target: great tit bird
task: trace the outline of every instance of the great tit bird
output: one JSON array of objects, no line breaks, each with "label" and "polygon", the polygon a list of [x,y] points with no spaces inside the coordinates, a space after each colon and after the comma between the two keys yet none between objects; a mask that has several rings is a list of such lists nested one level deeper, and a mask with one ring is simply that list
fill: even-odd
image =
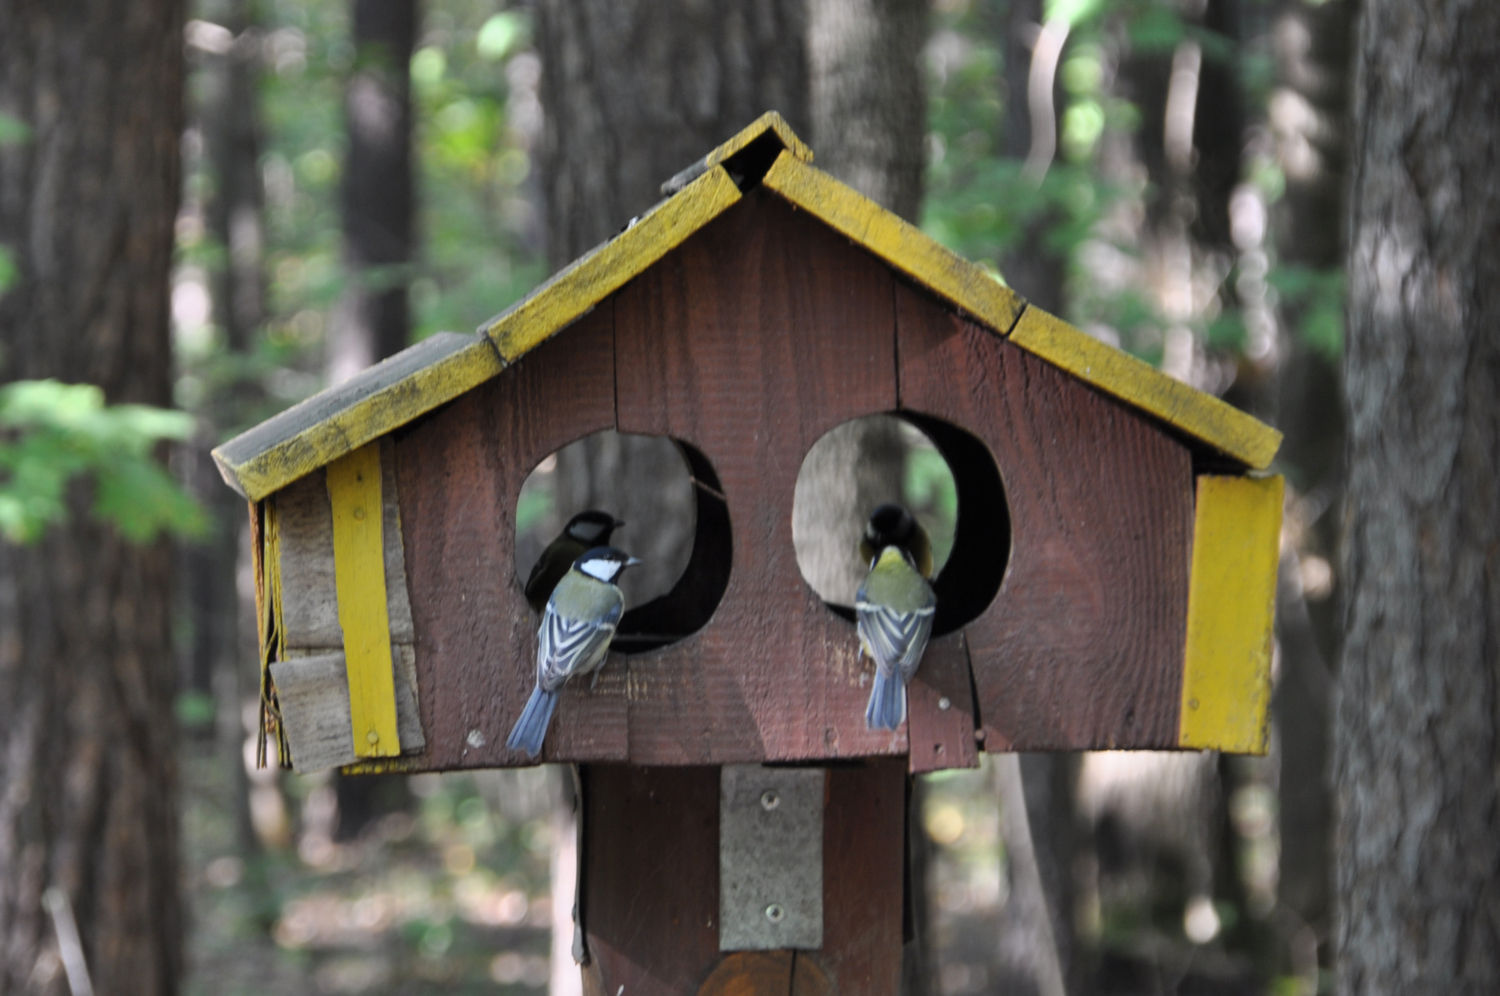
[{"label": "great tit bird", "polygon": [[872,514],[861,543],[861,552],[869,551],[870,570],[856,595],[856,620],[862,651],[876,662],[876,674],[865,716],[867,728],[896,730],[906,716],[906,687],[920,663],[931,634],[936,599],[928,579],[931,573],[931,547],[925,532],[908,511],[897,505],[883,505]]},{"label": "great tit bird", "polygon": [[924,578],[931,579],[933,572],[933,557],[930,539],[920,523],[900,504],[888,503],[876,508],[867,523],[859,547],[862,562],[872,564],[878,553],[887,546],[900,546],[911,554],[918,570]]},{"label": "great tit bird", "polygon": [[625,569],[642,562],[615,547],[599,546],[579,556],[554,589],[546,605],[538,632],[537,671],[536,685],[520,717],[506,740],[507,748],[524,750],[532,758],[539,755],[556,706],[558,689],[573,675],[595,672],[605,663],[608,649],[623,610],[623,594],[615,582]]},{"label": "great tit bird", "polygon": [[614,519],[609,513],[597,510],[586,510],[572,517],[563,530],[544,550],[532,568],[524,589],[525,596],[533,611],[542,613],[554,589],[581,555],[596,547],[609,545],[612,532],[626,523]]}]

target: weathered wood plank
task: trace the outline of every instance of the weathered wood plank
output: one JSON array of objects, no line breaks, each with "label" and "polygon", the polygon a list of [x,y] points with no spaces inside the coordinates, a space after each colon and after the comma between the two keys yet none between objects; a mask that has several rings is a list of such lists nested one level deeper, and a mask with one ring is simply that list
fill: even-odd
[{"label": "weathered wood plank", "polygon": [[325,390],[232,439],[212,452],[225,482],[252,501],[259,500],[498,374],[504,366],[491,343],[483,337],[441,332],[364,371],[337,387]]},{"label": "weathered wood plank", "polygon": [[763,180],[765,186],[810,212],[1003,336],[1112,395],[1146,411],[1252,467],[1266,468],[1280,445],[1281,433],[1210,395],[1182,384],[1118,349],[1106,345],[1053,316],[1031,307],[979,266],[959,257],[919,230],[820,171],[784,153]]},{"label": "weathered wood plank", "polygon": [[908,705],[909,771],[914,774],[950,768],[977,767],[979,762],[975,739],[969,659],[964,635],[962,631],[931,640],[918,671],[908,687]]},{"label": "weathered wood plank", "polygon": [[820,436],[846,419],[893,408],[896,402],[891,272],[871,256],[851,248],[843,237],[764,191],[756,190],[616,295],[616,360],[631,376],[619,378],[619,430],[672,436],[694,445],[714,467],[726,497],[733,534],[733,574],[718,610],[705,628],[682,642],[630,660],[630,757],[637,764],[706,764],[905,753],[906,734],[866,730],[863,721],[869,666],[860,664],[854,627],[825,608],[800,577],[791,536],[790,502],[803,457]]},{"label": "weathered wood plank", "polygon": [[401,753],[398,734],[385,571],[380,454],[379,443],[371,443],[340,458],[325,468],[331,509],[339,622],[343,637],[354,748],[359,757],[392,757]]},{"label": "weathered wood plank", "polygon": [[1180,747],[1261,754],[1267,751],[1268,711],[1271,691],[1271,653],[1285,481],[1279,476],[1261,480],[1238,477],[1202,476],[1198,478],[1179,743]]},{"label": "weathered wood plank", "polygon": [[[580,320],[564,339],[546,343],[498,377],[395,435],[396,465],[411,611],[416,638],[421,709],[429,748],[420,761],[431,770],[532,764],[522,753],[505,751],[504,742],[534,685],[537,618],[526,604],[514,562],[515,503],[525,478],[543,458],[577,438],[614,425],[613,306],[608,302]],[[569,684],[563,694],[543,756],[545,760],[623,760],[627,750],[624,664],[612,658],[592,692],[585,683]]]},{"label": "weathered wood plank", "polygon": [[[298,650],[288,659],[271,665],[295,769],[303,774],[357,761],[352,734],[345,656],[339,649],[313,651]],[[418,708],[415,654],[412,645],[394,645],[391,649],[398,730],[402,751],[409,754],[419,752],[425,747]]]},{"label": "weathered wood plank", "polygon": [[952,252],[914,226],[829,175],[788,154],[781,155],[761,182],[765,187],[808,212],[898,270],[914,278],[1002,335],[1008,333],[1025,307],[1025,301],[981,267]]},{"label": "weathered wood plank", "polygon": [[594,991],[605,993],[649,993],[655,996],[693,996],[721,959],[718,942],[720,770],[712,767],[643,768],[632,765],[585,765],[582,770],[583,809],[582,914]]},{"label": "weathered wood plank", "polygon": [[[830,769],[824,819],[825,899],[824,947],[820,952],[799,952],[797,960],[807,959],[825,973],[835,993],[865,996],[896,996],[900,991],[903,932],[907,773],[902,758],[872,758],[856,766]],[[799,974],[797,993],[822,991],[808,977]]]},{"label": "weathered wood plank", "polygon": [[509,364],[586,313],[740,199],[739,190],[722,167],[715,166],[674,196],[658,203],[618,235],[569,265],[510,309],[487,322],[481,329],[494,343],[501,357]]},{"label": "weathered wood plank", "polygon": [[[989,751],[1176,747],[1185,626],[1193,489],[1189,451],[1143,416],[952,312],[904,284],[896,290],[903,407],[963,426],[987,444],[1005,483],[1013,536],[1007,571],[998,597],[965,631]],[[1003,513],[962,507],[960,515]]]},{"label": "weathered wood plank", "polygon": [[[283,635],[288,648],[338,648],[344,644],[338,617],[331,511],[324,469],[296,481],[272,497],[278,516]],[[382,525],[388,620],[393,644],[414,642],[403,548],[393,442],[388,438],[381,441]]]},{"label": "weathered wood plank", "polygon": [[1171,378],[1120,349],[1108,345],[1043,310],[1029,306],[1011,331],[1010,341],[1109,394],[1139,408],[1255,469],[1267,468],[1279,447],[1283,434],[1217,398]]}]

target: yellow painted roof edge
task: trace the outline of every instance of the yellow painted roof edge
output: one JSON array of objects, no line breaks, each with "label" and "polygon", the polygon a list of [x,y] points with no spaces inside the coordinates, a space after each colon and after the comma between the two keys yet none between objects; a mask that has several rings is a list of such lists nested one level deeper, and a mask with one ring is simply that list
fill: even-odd
[{"label": "yellow painted roof edge", "polygon": [[954,253],[911,224],[827,174],[783,152],[762,180],[762,184],[787,200],[810,213],[891,265],[977,318],[1002,335],[1007,334],[1025,308],[1025,300],[1005,286],[994,274]]},{"label": "yellow painted roof edge", "polygon": [[[226,482],[251,501],[259,501],[296,480],[498,375],[504,366],[491,343],[483,337],[449,334],[433,337],[404,351],[408,355],[447,338],[459,347],[426,364],[382,382],[382,370],[411,358],[401,353],[363,373],[376,388],[320,417],[320,410],[346,390],[340,387],[320,393],[216,448],[212,453]],[[275,437],[262,446],[257,437],[267,432]],[[279,425],[288,426],[284,432],[275,432]]]},{"label": "yellow painted roof edge", "polygon": [[1010,341],[1109,394],[1150,413],[1184,433],[1205,442],[1256,470],[1267,469],[1280,446],[1282,433],[1216,397],[1170,377],[1128,353],[1104,343],[1039,308],[1029,306],[1009,334]]},{"label": "yellow painted roof edge", "polygon": [[738,187],[721,166],[714,166],[674,195],[662,201],[630,225],[624,232],[575,261],[510,309],[484,324],[480,330],[492,340],[502,360],[508,365],[587,312],[742,198]]},{"label": "yellow painted roof edge", "polygon": [[919,229],[823,172],[783,153],[761,183],[810,213],[1021,347],[1111,395],[1157,417],[1186,434],[1203,441],[1255,469],[1267,468],[1279,447],[1283,434],[1213,396],[1177,381],[1127,353],[1103,343],[1058,318],[1027,303],[983,268],[953,253]]}]

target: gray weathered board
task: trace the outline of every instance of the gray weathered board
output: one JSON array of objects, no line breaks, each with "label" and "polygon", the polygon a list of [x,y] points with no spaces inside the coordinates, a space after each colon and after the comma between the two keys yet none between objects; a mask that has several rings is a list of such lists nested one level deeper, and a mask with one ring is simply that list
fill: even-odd
[{"label": "gray weathered board", "polygon": [[[358,761],[353,748],[348,687],[337,601],[331,509],[324,470],[317,470],[273,495],[279,531],[282,626],[288,659],[273,664],[271,669],[295,770],[306,773]],[[403,754],[426,748],[418,708],[413,624],[408,592],[391,441],[381,440],[383,544],[399,739]]]}]

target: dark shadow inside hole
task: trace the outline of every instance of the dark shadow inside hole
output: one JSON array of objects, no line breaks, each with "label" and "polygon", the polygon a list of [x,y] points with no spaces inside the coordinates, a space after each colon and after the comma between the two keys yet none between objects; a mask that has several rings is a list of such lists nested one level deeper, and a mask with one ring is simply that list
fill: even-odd
[{"label": "dark shadow inside hole", "polygon": [[639,653],[655,649],[694,633],[708,623],[727,588],[732,563],[732,537],[727,509],[719,480],[707,458],[693,446],[674,440],[688,465],[694,486],[696,510],[696,527],[691,556],[685,570],[669,592],[625,613],[616,631],[614,646],[624,653]]},{"label": "dark shadow inside hole", "polygon": [[708,460],[694,448],[669,437],[625,434],[606,429],[573,441],[539,463],[526,480],[516,501],[516,583],[524,587],[543,552],[575,514],[591,508],[623,520],[609,542],[643,560],[643,565],[626,572],[619,581],[627,606],[614,640],[614,650],[628,654],[653,650],[686,637],[706,625],[728,585],[732,545],[728,517],[717,476]]},{"label": "dark shadow inside hole", "polygon": [[933,585],[938,602],[933,631],[934,637],[953,632],[984,613],[998,593],[1008,565],[1011,548],[1011,520],[1002,479],[992,454],[984,443],[960,427],[933,417],[903,410],[898,415],[920,429],[932,442],[952,472],[958,496],[958,511],[952,553]]}]

